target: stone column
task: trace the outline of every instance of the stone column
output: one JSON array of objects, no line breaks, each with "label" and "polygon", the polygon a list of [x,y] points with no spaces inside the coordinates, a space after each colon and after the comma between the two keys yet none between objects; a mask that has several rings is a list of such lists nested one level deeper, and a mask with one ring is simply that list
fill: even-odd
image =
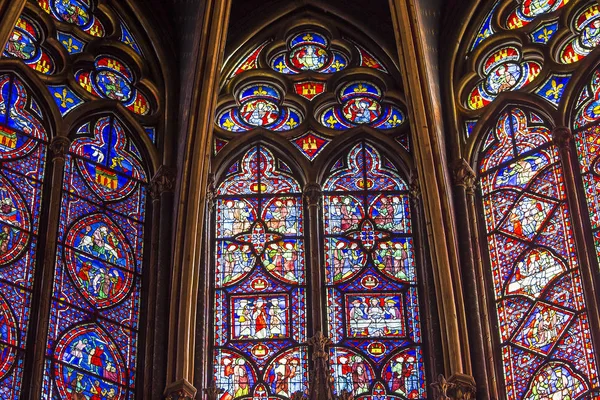
[{"label": "stone column", "polygon": [[475,386],[475,382],[471,376],[460,374],[456,374],[447,380],[443,375],[439,375],[436,381],[431,384],[434,393],[433,400],[476,400],[475,393],[476,389]]},{"label": "stone column", "polygon": [[[212,132],[217,101],[219,76],[227,34],[231,0],[208,0],[202,3],[202,17],[198,22],[194,38],[197,54],[195,73],[189,84],[194,86],[190,105],[182,105],[182,113],[189,117],[185,127],[187,135],[185,143],[179,189],[180,196],[176,226],[175,243],[171,281],[170,298],[164,300],[170,303],[169,320],[167,379],[164,397],[185,396],[195,397],[196,390],[190,382],[202,382],[201,387],[208,387],[208,373],[212,360],[210,350],[210,331],[207,327],[211,317],[212,304],[209,288],[210,266],[206,259],[205,239],[206,227],[206,199],[212,149]],[[195,362],[200,364],[199,370],[206,371],[205,375],[194,380]],[[196,340],[203,348],[196,360]]]},{"label": "stone column", "polygon": [[459,261],[456,229],[453,212],[451,180],[447,165],[443,123],[437,104],[435,90],[440,90],[432,86],[436,80],[432,71],[427,68],[428,64],[425,54],[426,39],[424,30],[419,22],[417,13],[418,5],[416,0],[389,0],[390,10],[396,34],[397,51],[407,99],[409,99],[410,121],[414,146],[413,154],[421,187],[428,187],[422,193],[422,199],[429,254],[432,264],[442,346],[442,354],[445,372],[451,375],[459,373],[471,373],[469,342],[467,331]]},{"label": "stone column", "polygon": [[[54,270],[56,259],[56,248],[58,237],[58,227],[60,216],[63,178],[66,155],[71,143],[69,138],[62,136],[57,136],[52,139],[49,147],[52,158],[52,175],[47,185],[51,187],[50,200],[48,204],[48,220],[46,232],[41,233],[45,238],[45,249],[43,263],[37,266],[43,271],[36,271],[36,279],[39,279],[38,284],[39,291],[35,293],[32,302],[33,306],[32,327],[35,326],[35,342],[33,349],[29,348],[29,354],[33,354],[34,359],[32,364],[28,361],[27,365],[33,365],[30,385],[25,381],[23,387],[30,388],[30,399],[37,399],[41,398],[42,383],[44,371],[45,354],[54,277]],[[37,319],[37,325],[33,324],[33,314]]]},{"label": "stone column", "polygon": [[473,375],[477,383],[477,398],[483,400],[497,397],[491,396],[488,375],[493,375],[494,368],[489,325],[490,318],[487,309],[484,271],[480,256],[477,217],[475,205],[475,196],[476,174],[466,160],[460,158],[454,165],[455,201],[455,210],[457,221],[457,225],[461,234],[458,238],[460,247],[460,253],[467,324],[470,341],[471,356],[473,365]]},{"label": "stone column", "polygon": [[146,322],[145,338],[144,393],[144,398],[160,398],[165,386],[168,340],[168,326],[164,321],[168,320],[169,303],[160,299],[167,299],[169,295],[169,288],[171,265],[171,253],[174,193],[176,173],[175,169],[163,165],[156,172],[149,185],[149,193],[152,201],[151,232],[149,255],[150,260],[148,269],[145,273],[146,281],[143,286],[147,289],[147,301],[144,318]]}]

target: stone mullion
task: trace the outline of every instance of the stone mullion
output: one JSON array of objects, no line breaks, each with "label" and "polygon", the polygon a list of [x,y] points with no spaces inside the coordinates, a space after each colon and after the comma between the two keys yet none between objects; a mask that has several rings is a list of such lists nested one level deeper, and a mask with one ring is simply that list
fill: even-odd
[{"label": "stone mullion", "polygon": [[304,197],[306,201],[308,212],[307,218],[308,224],[304,225],[306,230],[308,227],[310,254],[307,254],[310,264],[310,278],[307,292],[311,302],[311,320],[312,332],[308,332],[308,336],[311,337],[317,333],[325,331],[325,322],[323,298],[323,287],[324,265],[322,265],[320,252],[322,247],[319,226],[319,210],[323,200],[321,189],[318,184],[311,184],[304,188]]},{"label": "stone mullion", "polygon": [[43,261],[39,267],[42,271],[35,274],[38,279],[36,283],[36,294],[40,296],[33,299],[32,308],[37,314],[37,323],[30,333],[35,339],[33,347],[28,350],[33,356],[30,382],[24,382],[24,387],[29,387],[29,399],[34,400],[42,398],[42,387],[49,322],[49,318],[53,288],[57,249],[58,235],[58,228],[60,221],[60,217],[62,194],[66,156],[71,142],[67,137],[58,136],[53,138],[49,146],[52,157],[52,174],[48,184],[51,188],[48,206],[48,217],[45,231],[40,236],[44,237],[44,252]]},{"label": "stone mullion", "polygon": [[144,361],[142,398],[160,398],[165,386],[165,375],[168,326],[162,322],[168,319],[168,302],[158,300],[168,298],[169,290],[169,273],[170,269],[173,207],[175,170],[162,165],[151,180],[149,190],[152,203],[152,209],[149,248],[149,260],[148,267],[144,274],[146,278],[144,285],[147,300],[143,316],[145,323],[140,325],[145,326],[144,349]]},{"label": "stone mullion", "polygon": [[499,397],[497,391],[497,376],[491,328],[491,322],[495,317],[490,314],[488,304],[488,291],[485,284],[485,268],[482,255],[482,246],[486,245],[480,241],[478,217],[475,197],[476,183],[476,174],[465,159],[459,159],[454,169],[456,214],[459,231],[464,233],[458,238],[461,250],[461,260],[465,294],[465,306],[467,313],[468,325],[473,361],[473,374],[477,384],[477,399],[495,399]]},{"label": "stone mullion", "polygon": [[595,282],[598,265],[596,251],[589,238],[585,228],[589,226],[589,220],[585,195],[579,188],[578,181],[579,167],[572,133],[567,127],[556,127],[553,131],[553,140],[558,149],[568,203],[572,229],[574,233],[576,247],[584,291],[592,339],[595,349],[596,364],[600,368],[600,322],[599,297]]}]

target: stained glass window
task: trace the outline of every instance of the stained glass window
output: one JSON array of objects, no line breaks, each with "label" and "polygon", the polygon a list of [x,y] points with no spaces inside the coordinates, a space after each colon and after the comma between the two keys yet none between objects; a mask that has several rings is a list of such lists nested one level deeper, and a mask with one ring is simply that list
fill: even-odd
[{"label": "stained glass window", "polygon": [[545,121],[537,114],[522,108],[515,108],[503,113],[485,139],[479,163],[481,191],[498,324],[498,333],[501,350],[505,390],[507,399],[560,398],[585,398],[600,388],[581,278],[563,175],[556,148],[551,143],[551,134]]},{"label": "stained glass window", "polygon": [[44,377],[44,399],[101,395],[107,398],[124,399],[133,396],[135,387],[142,265],[147,175],[142,165],[138,150],[119,122],[114,117],[103,117],[92,123],[85,124],[77,131],[66,158],[55,273],[46,356],[46,371]]},{"label": "stained glass window", "polygon": [[37,104],[20,79],[15,76],[5,74],[0,76],[0,159],[2,163],[0,170],[0,381],[0,398],[17,399],[21,389],[27,336],[30,324],[32,293],[35,283],[34,276],[39,243],[42,190],[46,166],[46,157],[48,136],[41,121],[42,117]]},{"label": "stained glass window", "polygon": [[333,167],[325,184],[323,202],[325,278],[327,297],[327,312],[328,330],[334,344],[330,351],[335,390],[339,395],[344,389],[357,397],[372,394],[375,387],[401,398],[420,399],[426,397],[416,267],[408,187],[393,165],[369,144],[362,143],[355,146]]},{"label": "stained glass window", "polygon": [[596,70],[592,75],[590,82],[585,86],[578,97],[577,108],[573,123],[575,130],[575,142],[579,160],[580,170],[583,179],[584,187],[597,255],[600,263],[600,172],[599,168],[600,142],[600,127],[597,122],[600,118],[600,70]]},{"label": "stained glass window", "polygon": [[[297,26],[282,36],[248,48],[226,70],[230,74],[219,102],[215,120],[214,171],[223,171],[216,189],[214,244],[215,336],[211,347],[214,355],[212,376],[219,387],[225,390],[224,399],[252,396],[256,400],[290,396],[297,391],[309,394],[308,382],[313,371],[309,371],[306,339],[321,330],[335,342],[329,354],[335,392],[351,391],[358,399],[425,399],[426,391],[415,259],[408,188],[396,165],[361,138],[340,158],[330,170],[323,166],[337,146],[348,148],[342,136],[351,129],[377,130],[390,138],[396,153],[408,154],[410,148],[406,108],[394,90],[389,70],[375,50],[346,37],[337,37],[323,27]],[[304,161],[296,165],[304,175],[314,177],[304,184],[323,187],[323,210],[306,214],[312,218],[305,226],[301,187],[290,167],[262,142],[256,143],[240,157],[238,137],[260,133],[266,130],[278,147],[287,147],[290,158]],[[318,260],[321,242],[326,251],[321,255],[326,272],[319,278]],[[371,68],[368,78],[351,73],[358,68]],[[311,304],[323,304],[323,308],[309,313]],[[327,321],[322,329],[312,318]],[[312,240],[317,248],[304,250]]]},{"label": "stained glass window", "polygon": [[307,272],[305,263],[304,216],[300,185],[289,173],[289,167],[266,147],[259,145],[249,150],[241,159],[230,167],[227,176],[218,187],[216,204],[214,298],[214,376],[217,386],[225,390],[225,399],[253,395],[257,398],[266,398],[269,394],[287,397],[298,391],[307,393],[308,363],[307,348],[303,344],[306,340],[307,322],[306,318],[307,302],[306,294]]}]

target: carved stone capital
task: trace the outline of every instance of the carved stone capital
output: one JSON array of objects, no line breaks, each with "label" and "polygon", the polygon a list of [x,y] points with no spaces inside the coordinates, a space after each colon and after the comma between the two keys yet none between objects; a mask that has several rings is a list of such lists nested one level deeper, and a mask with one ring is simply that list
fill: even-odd
[{"label": "carved stone capital", "polygon": [[454,385],[451,391],[452,399],[457,400],[474,400],[476,395],[476,383],[473,377],[469,375],[461,374],[455,374],[450,377],[449,381]]},{"label": "carved stone capital", "polygon": [[195,399],[197,391],[195,387],[185,379],[169,384],[165,390],[165,400],[191,400]]},{"label": "carved stone capital", "polygon": [[219,395],[223,393],[224,393],[224,389],[218,388],[215,381],[213,381],[209,387],[203,389],[203,391],[206,395],[207,400],[216,400],[220,397]]},{"label": "carved stone capital", "polygon": [[62,136],[55,136],[51,141],[49,147],[52,153],[54,159],[60,159],[64,160],[69,148],[71,144],[71,140],[69,138]]},{"label": "carved stone capital", "polygon": [[344,390],[340,391],[342,392],[336,396],[335,395],[335,400],[354,400],[354,396],[353,393],[344,389]]},{"label": "carved stone capital", "polygon": [[466,160],[461,158],[456,162],[454,167],[453,172],[454,181],[457,186],[464,187],[467,193],[472,194],[475,190],[476,174],[469,164]]},{"label": "carved stone capital", "polygon": [[418,177],[415,172],[411,177],[409,185],[409,190],[410,196],[413,201],[418,201],[421,197],[421,190],[419,181]]},{"label": "carved stone capital", "polygon": [[555,127],[552,132],[553,138],[554,143],[560,148],[567,148],[572,140],[573,138],[572,132],[569,128],[560,126],[561,127]]},{"label": "carved stone capital", "polygon": [[290,400],[308,400],[308,398],[303,392],[299,391],[295,392],[291,395]]},{"label": "carved stone capital", "polygon": [[309,207],[315,207],[319,205],[321,201],[322,197],[322,192],[321,187],[317,184],[308,184],[304,189],[303,195],[306,200]]},{"label": "carved stone capital", "polygon": [[463,374],[455,374],[447,380],[441,373],[431,385],[434,393],[434,400],[475,400],[476,386],[474,378],[471,376]]},{"label": "carved stone capital", "polygon": [[176,178],[176,169],[162,165],[158,170],[152,179],[150,183],[150,194],[153,199],[158,199],[162,193],[174,191]]},{"label": "carved stone capital", "polygon": [[327,347],[333,344],[330,338],[326,336],[319,330],[313,337],[308,339],[307,343],[312,346],[313,352],[313,359],[321,358],[328,359],[329,355]]}]

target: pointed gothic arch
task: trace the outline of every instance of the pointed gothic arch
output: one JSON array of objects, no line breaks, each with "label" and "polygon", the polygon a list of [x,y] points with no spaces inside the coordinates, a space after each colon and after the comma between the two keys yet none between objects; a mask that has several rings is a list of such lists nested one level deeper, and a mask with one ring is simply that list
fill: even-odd
[{"label": "pointed gothic arch", "polygon": [[[582,396],[597,392],[597,359],[582,356],[587,350],[591,355],[599,344],[598,303],[593,296],[598,280],[596,252],[592,243],[592,229],[589,221],[593,211],[584,209],[581,199],[595,195],[589,186],[585,192],[577,159],[584,163],[592,156],[573,144],[586,141],[584,129],[577,135],[573,121],[578,98],[598,59],[595,25],[600,23],[596,2],[526,1],[499,0],[490,4],[474,5],[466,11],[470,20],[457,31],[458,45],[449,51],[447,56],[446,97],[449,109],[455,110],[449,120],[452,132],[450,149],[457,161],[457,177],[471,176],[473,181],[457,181],[468,190],[457,192],[465,218],[459,223],[476,232],[471,243],[463,242],[461,246],[474,262],[467,264],[480,280],[471,290],[481,299],[477,306],[490,316],[478,335],[492,340],[480,344],[482,351],[475,364],[479,366],[477,379],[498,383],[488,387],[485,396],[512,399],[528,398],[531,393],[552,394],[567,390],[570,395]],[[564,203],[570,233],[561,240],[568,243],[577,259],[575,273],[582,275],[573,286],[578,294],[572,301],[586,305],[573,310],[586,310],[588,325],[577,332],[567,329],[558,329],[559,323],[540,325],[531,319],[542,302],[549,301],[550,307],[572,304],[546,299],[549,293],[565,291],[553,270],[550,258],[542,269],[547,279],[541,281],[533,268],[520,273],[521,267],[534,266],[543,256],[523,259],[516,241],[512,250],[504,249],[497,236],[503,236],[512,212],[518,211],[531,190]],[[510,135],[517,149],[521,139],[546,131],[546,139],[531,145],[529,154],[516,149],[513,155],[489,160],[490,166],[481,169],[488,153],[501,148],[499,135]],[[544,146],[551,151],[554,162],[561,172],[555,172],[557,193],[541,184],[546,175],[539,155]],[[531,231],[535,235],[523,241],[538,247],[548,225],[532,226],[518,232]],[[559,349],[566,342],[581,356],[573,358]],[[544,215],[544,199],[532,199],[539,216]],[[547,336],[547,345],[541,346],[534,332]],[[516,170],[521,167],[530,172],[518,178]],[[519,220],[513,217],[515,223],[529,223],[527,214]],[[534,280],[540,289],[526,294]],[[518,233],[506,233],[507,240],[517,240]],[[487,202],[495,196],[496,209],[492,210]],[[564,376],[569,384],[560,386]],[[516,325],[506,324],[511,317]],[[510,184],[515,192],[509,196]],[[471,186],[475,180],[479,188]],[[507,177],[514,171],[512,180]]]},{"label": "pointed gothic arch", "polygon": [[[25,84],[24,111],[43,121],[47,133],[45,175],[36,184],[43,192],[36,200],[39,236],[35,244],[37,264],[28,286],[33,294],[21,316],[29,319],[28,328],[17,326],[22,346],[19,365],[8,372],[15,374],[11,382],[0,382],[0,391],[11,398],[53,396],[65,398],[79,392],[85,396],[99,393],[116,398],[145,397],[143,383],[151,377],[144,363],[152,361],[154,340],[148,333],[156,328],[151,316],[156,312],[157,289],[153,278],[158,272],[156,252],[151,250],[159,235],[159,218],[166,224],[172,216],[153,212],[153,207],[159,207],[162,189],[155,191],[154,177],[163,166],[172,162],[169,146],[164,147],[171,92],[166,77],[171,65],[160,49],[162,45],[155,32],[146,30],[147,18],[141,12],[138,19],[131,18],[137,6],[130,2],[88,1],[51,2],[41,1],[12,1],[9,8],[23,11],[15,20],[7,20],[14,12],[7,13],[2,23],[15,28],[1,41],[4,45],[0,68]],[[10,105],[12,117],[2,123],[7,130],[14,119],[23,121],[15,128],[18,135],[31,131],[31,126],[11,104],[12,93],[9,89],[1,94],[6,111]],[[3,142],[3,158],[9,154],[11,146],[19,147],[20,138]],[[9,228],[6,241],[10,245],[13,240]]]}]

